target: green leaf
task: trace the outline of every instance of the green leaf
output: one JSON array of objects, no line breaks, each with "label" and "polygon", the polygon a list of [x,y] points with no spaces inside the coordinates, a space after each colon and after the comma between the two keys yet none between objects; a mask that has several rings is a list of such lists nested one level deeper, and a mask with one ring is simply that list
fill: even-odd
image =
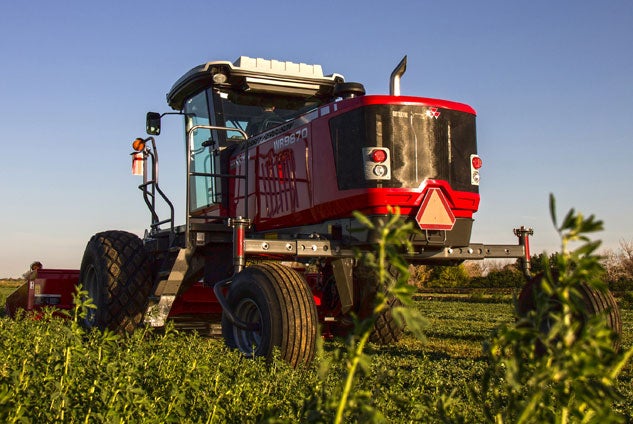
[{"label": "green leaf", "polygon": [[558,229],[557,219],[556,212],[556,201],[554,196],[553,193],[550,193],[549,200],[549,205],[550,215],[555,228]]}]

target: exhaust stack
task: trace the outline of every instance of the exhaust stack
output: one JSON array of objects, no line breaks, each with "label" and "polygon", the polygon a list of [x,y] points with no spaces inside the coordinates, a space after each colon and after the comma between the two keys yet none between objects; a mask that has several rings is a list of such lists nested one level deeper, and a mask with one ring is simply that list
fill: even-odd
[{"label": "exhaust stack", "polygon": [[407,59],[406,54],[391,74],[390,81],[390,95],[395,96],[400,96],[400,80],[402,76],[406,71]]}]

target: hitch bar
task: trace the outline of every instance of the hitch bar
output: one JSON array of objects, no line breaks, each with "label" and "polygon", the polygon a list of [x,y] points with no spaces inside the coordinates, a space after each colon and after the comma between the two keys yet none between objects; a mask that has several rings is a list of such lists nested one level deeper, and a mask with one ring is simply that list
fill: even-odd
[{"label": "hitch bar", "polygon": [[[246,330],[259,330],[259,324],[243,322],[233,314],[223,293],[223,289],[231,284],[235,276],[245,268],[247,254],[271,254],[306,257],[354,258],[356,253],[351,249],[342,249],[338,243],[326,239],[310,240],[275,240],[246,238],[246,231],[251,225],[251,219],[238,217],[228,220],[227,224],[233,228],[233,257],[234,273],[230,278],[217,282],[213,288],[217,299],[230,322],[237,327]],[[513,258],[520,259],[522,263],[522,272],[527,279],[531,279],[530,251],[529,238],[533,233],[533,229],[522,227],[512,230],[518,239],[518,245],[500,245],[470,244],[464,247],[448,247],[439,250],[422,248],[418,251],[405,253],[401,256],[411,263],[427,262],[432,259],[438,262],[457,260],[482,260],[488,258]]]},{"label": "hitch bar", "polygon": [[474,243],[464,247],[450,247],[439,250],[427,250],[423,248],[418,252],[413,252],[403,255],[404,258],[414,263],[426,260],[473,260],[515,258],[521,260],[523,274],[528,279],[532,277],[531,270],[531,257],[529,240],[529,236],[533,235],[533,229],[522,227],[513,230],[518,239],[518,245],[512,245],[480,244]]}]

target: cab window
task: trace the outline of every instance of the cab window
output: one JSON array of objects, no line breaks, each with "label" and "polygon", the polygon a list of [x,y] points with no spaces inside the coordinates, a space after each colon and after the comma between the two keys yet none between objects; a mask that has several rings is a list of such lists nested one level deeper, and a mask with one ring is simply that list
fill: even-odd
[{"label": "cab window", "polygon": [[278,96],[267,93],[244,93],[237,90],[217,90],[218,95],[221,100],[223,114],[226,127],[237,128],[246,132],[250,138],[275,127],[315,108],[322,102],[318,99],[298,97]]},{"label": "cab window", "polygon": [[[196,129],[193,133],[190,149],[191,172],[205,174],[190,177],[190,210],[193,211],[217,203],[221,201],[220,185],[211,174],[220,173],[216,170],[217,166],[213,153],[216,146],[214,140],[215,132],[208,129]],[[184,107],[187,134],[195,125],[213,125],[210,118],[209,104],[206,90],[187,100]]]}]

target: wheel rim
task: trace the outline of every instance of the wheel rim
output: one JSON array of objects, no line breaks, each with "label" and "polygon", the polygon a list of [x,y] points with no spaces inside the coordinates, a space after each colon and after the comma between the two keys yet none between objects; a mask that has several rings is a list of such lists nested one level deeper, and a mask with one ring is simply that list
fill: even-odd
[{"label": "wheel rim", "polygon": [[[248,330],[239,328],[235,325],[233,329],[235,341],[239,350],[246,355],[250,356],[254,356],[262,342],[262,338],[261,331],[257,330]],[[248,324],[256,324],[257,328],[261,329],[262,317],[261,311],[257,304],[252,299],[246,298],[239,301],[234,311],[235,317],[241,321]]]}]

